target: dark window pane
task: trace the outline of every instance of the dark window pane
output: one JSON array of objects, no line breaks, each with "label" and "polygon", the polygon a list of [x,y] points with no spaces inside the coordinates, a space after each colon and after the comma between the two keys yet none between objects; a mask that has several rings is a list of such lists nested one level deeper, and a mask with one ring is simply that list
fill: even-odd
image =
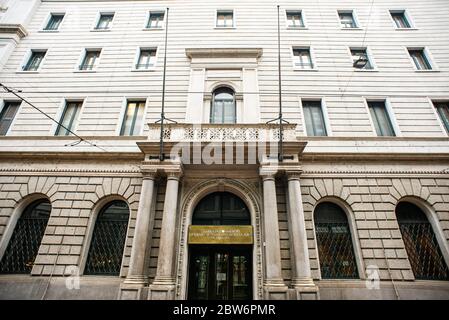
[{"label": "dark window pane", "polygon": [[321,275],[323,279],[333,279],[358,278],[358,274],[350,229],[346,215],[339,206],[329,202],[325,202],[318,205],[315,210],[314,217],[319,257],[320,263]]},{"label": "dark window pane", "polygon": [[45,229],[47,225],[51,210],[51,203],[47,200],[38,200],[29,205],[23,212],[16,225],[6,250],[0,263],[0,273],[19,274],[25,274],[30,273],[39,249],[40,244],[44,235]]},{"label": "dark window pane", "polygon": [[3,108],[0,113],[0,135],[6,135],[17,112],[19,108],[20,104],[20,102],[5,102],[5,104]]},{"label": "dark window pane", "polygon": [[127,135],[131,136],[136,135],[140,133],[142,128],[143,115],[145,106],[145,101],[129,101],[127,104],[120,135]]},{"label": "dark window pane", "polygon": [[63,19],[64,15],[62,14],[51,14],[50,18],[44,30],[57,30],[59,27]]},{"label": "dark window pane", "polygon": [[70,135],[70,133],[67,129],[71,131],[73,131],[77,121],[80,111],[82,104],[83,103],[78,101],[76,102],[71,101],[73,102],[67,102],[63,113],[60,122],[63,125],[58,125],[55,135],[59,136]]},{"label": "dark window pane", "polygon": [[110,23],[111,25],[114,15],[115,14],[101,14],[97,24],[96,29],[101,30],[106,30],[110,28]]},{"label": "dark window pane", "polygon": [[208,195],[201,200],[196,207],[192,219],[192,225],[249,225],[251,222],[249,211],[244,202],[240,198],[229,192],[217,192]]},{"label": "dark window pane", "polygon": [[356,28],[357,26],[354,19],[353,14],[350,12],[339,12],[339,14],[341,25],[344,28]]},{"label": "dark window pane", "polygon": [[227,88],[220,88],[214,91],[213,96],[211,112],[211,116],[210,123],[227,123],[229,124],[236,123],[236,116],[235,97],[234,93],[231,89]]},{"label": "dark window pane", "polygon": [[437,102],[439,103],[434,103],[434,104],[443,123],[443,124],[449,134],[449,102]]},{"label": "dark window pane", "polygon": [[149,20],[147,26],[147,28],[153,28],[158,29],[163,27],[164,15],[166,14],[163,12],[150,12]]},{"label": "dark window pane", "polygon": [[395,136],[395,133],[384,102],[368,102],[368,104],[373,123],[375,127],[376,132],[378,136]]},{"label": "dark window pane", "polygon": [[417,50],[409,50],[409,53],[418,71],[419,70],[431,70],[432,68],[430,63],[423,49],[419,49]]},{"label": "dark window pane", "polygon": [[287,21],[288,27],[293,27],[291,28],[300,27],[304,27],[304,24],[301,11],[287,11]]},{"label": "dark window pane", "polygon": [[397,28],[409,28],[411,27],[405,15],[405,12],[391,12],[391,15],[395,24]]},{"label": "dark window pane", "polygon": [[424,212],[414,204],[407,202],[400,202],[396,208],[396,215],[410,263],[416,279],[427,280],[449,280],[449,271],[439,246],[431,225],[428,220]]},{"label": "dark window pane", "polygon": [[320,101],[303,101],[303,107],[304,117],[306,126],[307,136],[327,136],[327,133]]},{"label": "dark window pane", "polygon": [[46,53],[45,51],[32,51],[31,55],[27,63],[24,67],[23,70],[26,71],[37,71]]},{"label": "dark window pane", "polygon": [[122,201],[113,201],[104,207],[99,214],[96,220],[84,273],[93,275],[109,275],[118,276],[120,272],[129,218],[129,209],[126,203]]}]

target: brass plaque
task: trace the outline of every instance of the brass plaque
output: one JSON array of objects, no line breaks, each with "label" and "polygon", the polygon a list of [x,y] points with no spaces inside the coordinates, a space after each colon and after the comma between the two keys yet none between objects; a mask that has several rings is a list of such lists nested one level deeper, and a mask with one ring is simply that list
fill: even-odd
[{"label": "brass plaque", "polygon": [[227,225],[217,226],[189,225],[188,243],[191,244],[253,244],[253,231],[252,226],[245,225],[241,226]]}]

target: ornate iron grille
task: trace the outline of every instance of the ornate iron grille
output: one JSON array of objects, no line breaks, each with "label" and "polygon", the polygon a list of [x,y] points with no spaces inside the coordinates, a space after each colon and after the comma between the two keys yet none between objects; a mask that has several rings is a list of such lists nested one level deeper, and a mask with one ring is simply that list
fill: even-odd
[{"label": "ornate iron grille", "polygon": [[347,279],[358,278],[357,267],[354,254],[350,231],[347,223],[324,223],[320,222],[315,224],[318,248],[320,262],[321,274],[323,279]]},{"label": "ornate iron grille", "polygon": [[112,275],[117,276],[120,274],[120,270],[124,247],[129,217],[129,210],[127,204],[122,201],[114,201],[105,206],[98,216],[94,229],[90,248],[84,273],[92,275]]},{"label": "ornate iron grille", "polygon": [[430,223],[426,221],[427,222],[399,222],[400,228],[410,263],[416,279],[427,280],[449,280],[449,275],[448,268],[445,262]]},{"label": "ornate iron grille", "polygon": [[1,262],[0,263],[0,273],[5,274],[25,274],[30,273],[37,255],[39,247],[45,231],[51,210],[51,204],[46,200],[39,200],[29,205],[18,220],[8,245]]}]

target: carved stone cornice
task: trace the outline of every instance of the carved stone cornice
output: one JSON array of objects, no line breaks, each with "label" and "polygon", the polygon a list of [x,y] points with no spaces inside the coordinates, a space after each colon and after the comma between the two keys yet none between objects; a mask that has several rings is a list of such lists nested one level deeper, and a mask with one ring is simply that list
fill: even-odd
[{"label": "carved stone cornice", "polygon": [[198,58],[223,58],[238,57],[259,58],[262,56],[263,50],[262,48],[185,48],[186,55],[189,59]]},{"label": "carved stone cornice", "polygon": [[28,34],[25,28],[20,24],[2,24],[4,23],[0,24],[0,34],[11,34],[20,38],[26,37]]}]

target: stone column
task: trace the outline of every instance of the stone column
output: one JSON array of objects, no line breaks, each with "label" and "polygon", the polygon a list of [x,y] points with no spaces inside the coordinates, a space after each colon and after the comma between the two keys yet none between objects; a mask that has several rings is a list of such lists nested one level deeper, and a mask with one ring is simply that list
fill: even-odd
[{"label": "stone column", "polygon": [[290,236],[291,249],[293,261],[292,269],[293,273],[292,285],[295,290],[296,299],[318,299],[318,291],[313,281],[311,273],[308,246],[304,214],[300,184],[300,170],[295,170],[293,171],[286,171],[288,182],[288,205]]},{"label": "stone column", "polygon": [[143,179],[137,214],[129,267],[128,274],[120,289],[120,299],[141,299],[144,297],[146,289],[145,288],[148,283],[148,276],[145,270],[145,259],[146,253],[150,250],[147,247],[149,236],[151,239],[151,224],[154,219],[151,210],[153,205],[154,181],[157,170],[145,170],[143,173]]},{"label": "stone column", "polygon": [[177,209],[179,186],[179,180],[182,174],[182,170],[181,166],[177,166],[177,169],[166,170],[167,180],[162,222],[158,258],[157,270],[155,279],[152,285],[150,285],[148,298],[152,300],[170,300],[174,299],[175,289],[175,279],[174,272],[175,252],[176,228]]},{"label": "stone column", "polygon": [[265,257],[266,273],[264,283],[264,291],[265,299],[287,299],[287,287],[283,281],[281,265],[280,242],[278,217],[276,193],[275,178],[276,170],[266,167],[261,167],[260,171],[263,181],[263,215],[264,235]]}]

